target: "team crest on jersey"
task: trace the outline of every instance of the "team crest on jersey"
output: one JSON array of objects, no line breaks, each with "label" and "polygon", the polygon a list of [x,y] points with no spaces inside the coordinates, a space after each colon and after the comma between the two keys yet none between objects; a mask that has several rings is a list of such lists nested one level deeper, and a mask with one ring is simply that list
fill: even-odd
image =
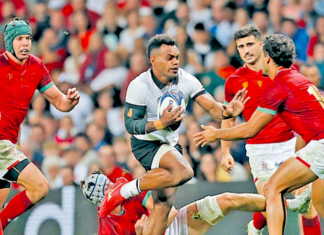
[{"label": "team crest on jersey", "polygon": [[261,165],[262,169],[263,170],[269,169],[268,168],[268,163],[264,162],[263,161]]},{"label": "team crest on jersey", "polygon": [[11,73],[7,73],[9,74],[7,75],[10,81],[11,79],[12,81],[13,75]]},{"label": "team crest on jersey", "polygon": [[245,88],[249,87],[248,86],[248,82],[247,81],[243,83],[242,82],[242,87]]},{"label": "team crest on jersey", "polygon": [[260,88],[262,85],[262,81],[258,81],[257,83]]}]

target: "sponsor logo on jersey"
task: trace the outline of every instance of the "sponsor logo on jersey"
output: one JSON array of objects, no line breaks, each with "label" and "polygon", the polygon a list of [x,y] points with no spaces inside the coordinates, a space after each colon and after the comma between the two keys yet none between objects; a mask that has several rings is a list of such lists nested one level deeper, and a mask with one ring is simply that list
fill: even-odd
[{"label": "sponsor logo on jersey", "polygon": [[262,81],[258,81],[257,83],[260,88],[262,85]]},{"label": "sponsor logo on jersey", "polygon": [[245,88],[249,87],[248,86],[248,82],[247,81],[243,83],[242,82],[242,87]]}]

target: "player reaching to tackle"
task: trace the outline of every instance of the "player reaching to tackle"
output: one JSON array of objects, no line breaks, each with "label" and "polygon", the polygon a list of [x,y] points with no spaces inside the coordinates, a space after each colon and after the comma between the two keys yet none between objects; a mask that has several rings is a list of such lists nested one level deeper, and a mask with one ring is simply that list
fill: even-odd
[{"label": "player reaching to tackle", "polygon": [[[307,184],[319,178],[324,179],[324,98],[315,86],[306,78],[291,67],[295,54],[295,47],[293,42],[290,38],[277,34],[267,36],[264,42],[261,55],[263,73],[269,76],[273,81],[268,87],[263,96],[259,102],[259,106],[248,122],[228,129],[217,129],[209,126],[203,127],[204,131],[195,134],[194,137],[198,147],[200,145],[204,146],[218,139],[229,140],[234,140],[254,137],[258,133],[271,121],[276,114],[289,126],[305,140],[307,146],[296,152],[295,157],[292,157],[285,161],[271,177],[264,189],[267,205],[267,219],[269,234],[274,235],[283,234],[286,218],[286,209],[284,201],[284,194]],[[323,190],[317,190],[316,193],[323,195]],[[318,210],[319,213],[324,210]]]},{"label": "player reaching to tackle", "polygon": [[[155,189],[160,189],[179,186],[191,179],[193,175],[193,171],[187,161],[183,158],[181,147],[178,143],[178,135],[177,131],[170,131],[165,128],[182,121],[184,117],[181,105],[172,112],[170,106],[164,111],[160,119],[157,119],[157,109],[159,99],[165,91],[172,88],[182,92],[186,106],[191,98],[194,100],[214,118],[223,119],[224,116],[229,117],[235,117],[241,113],[248,98],[245,99],[246,91],[239,91],[232,101],[227,105],[223,107],[221,103],[215,101],[213,97],[205,91],[198,79],[188,73],[179,67],[179,51],[173,39],[163,34],[155,36],[149,40],[147,47],[147,55],[151,68],[134,79],[130,84],[127,90],[125,114],[125,125],[128,132],[132,135],[131,139],[132,151],[137,159],[148,172],[143,176],[135,180],[128,183],[124,182],[115,185],[116,187],[112,192],[110,196],[105,199],[103,203],[106,204],[106,213],[111,211],[127,199],[138,194],[143,191]],[[161,228],[162,232],[166,228]]]},{"label": "player reaching to tackle", "polygon": [[[237,92],[244,87],[249,92],[250,100],[245,106],[243,113],[245,120],[248,121],[258,106],[258,103],[267,87],[273,82],[269,77],[263,76],[262,71],[261,51],[262,51],[261,33],[254,25],[248,25],[235,32],[234,39],[241,59],[246,63],[225,81],[225,103],[231,101]],[[255,184],[259,194],[264,195],[264,186],[282,162],[286,160],[295,153],[296,139],[293,132],[289,126],[283,122],[279,116],[275,115],[271,122],[264,127],[257,135],[247,140],[246,150]],[[319,218],[313,206],[308,213],[307,212],[311,197],[309,192],[307,204],[296,203],[295,210],[302,214],[306,212],[303,216],[303,230],[305,235],[320,235],[321,233]],[[253,219],[248,225],[248,235],[254,235],[262,234],[262,229],[266,224],[265,213],[258,212],[253,214]],[[236,166],[233,158],[230,153],[231,141],[222,141],[222,165],[225,170],[229,172]],[[227,128],[235,126],[235,117],[227,120],[222,120],[222,128]],[[295,196],[304,202],[298,194]],[[305,190],[307,186],[303,189],[298,192]]]},{"label": "player reaching to tackle", "polygon": [[43,175],[34,164],[29,162],[28,158],[16,147],[20,125],[26,116],[30,102],[36,90],[37,90],[52,104],[60,111],[67,112],[71,110],[78,104],[80,96],[76,88],[69,89],[66,95],[59,91],[52,81],[48,71],[40,59],[30,53],[32,42],[32,32],[30,26],[24,21],[16,18],[4,27],[4,39],[6,52],[0,55],[0,71],[1,75],[0,87],[1,91],[0,110],[0,178],[2,179],[0,185],[0,202],[2,207],[9,192],[10,182],[15,182],[26,189],[19,193],[9,201],[7,205],[0,213],[2,227],[5,228],[9,222],[27,210],[47,195],[49,188],[48,182]]},{"label": "player reaching to tackle", "polygon": [[[93,204],[98,206],[98,235],[118,235],[123,234],[136,235],[142,235],[144,229],[152,223],[156,222],[161,223],[161,217],[156,220],[151,220],[155,215],[148,212],[157,206],[150,195],[152,193],[146,191],[127,200],[116,208],[105,217],[101,217],[100,212],[105,209],[100,205],[103,198],[113,190],[114,186],[104,174],[99,171],[95,171],[83,181],[81,181],[80,186],[85,197]],[[265,197],[261,195],[251,194],[243,194],[223,193],[223,194],[212,196],[208,196],[200,200],[196,201],[177,210],[173,206],[167,217],[167,228],[164,235],[203,235],[213,226],[221,220],[227,215],[234,211],[246,211],[250,212],[259,211],[264,211],[265,207]],[[287,200],[287,205],[294,204],[294,200]],[[163,191],[160,191],[160,197],[163,197]],[[122,180],[119,177],[118,181]]]}]

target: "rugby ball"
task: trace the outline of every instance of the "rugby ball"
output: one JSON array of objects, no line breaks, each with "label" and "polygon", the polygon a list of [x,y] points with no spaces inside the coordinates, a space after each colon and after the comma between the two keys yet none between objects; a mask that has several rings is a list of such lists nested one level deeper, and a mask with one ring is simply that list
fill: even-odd
[{"label": "rugby ball", "polygon": [[[175,89],[171,89],[169,90],[168,90],[163,93],[158,105],[157,115],[158,117],[156,118],[160,119],[164,110],[169,106],[171,105],[172,107],[171,111],[172,111],[178,107],[181,106],[185,111],[186,107],[184,98],[182,92]],[[174,131],[178,129],[181,123],[181,121],[170,126],[165,128],[165,129],[170,131]]]}]

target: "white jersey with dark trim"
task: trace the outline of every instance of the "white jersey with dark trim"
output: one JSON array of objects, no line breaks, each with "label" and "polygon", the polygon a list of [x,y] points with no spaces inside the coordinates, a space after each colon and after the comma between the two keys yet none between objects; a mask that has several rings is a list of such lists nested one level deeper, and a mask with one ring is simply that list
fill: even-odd
[{"label": "white jersey with dark trim", "polygon": [[[184,70],[180,68],[178,72],[178,78],[169,86],[165,86],[154,79],[152,75],[151,69],[150,69],[136,77],[130,84],[127,90],[126,97],[126,102],[132,105],[140,106],[146,108],[145,114],[145,118],[149,121],[154,121],[158,119],[157,114],[158,104],[161,97],[164,92],[169,89],[176,89],[182,92],[185,102],[186,107],[190,98],[194,99],[201,94],[205,93],[205,90],[199,80],[195,77]],[[159,140],[162,142],[171,144],[173,147],[178,141],[178,131],[159,130],[143,135],[134,135],[134,137],[140,140],[154,141]]]}]

